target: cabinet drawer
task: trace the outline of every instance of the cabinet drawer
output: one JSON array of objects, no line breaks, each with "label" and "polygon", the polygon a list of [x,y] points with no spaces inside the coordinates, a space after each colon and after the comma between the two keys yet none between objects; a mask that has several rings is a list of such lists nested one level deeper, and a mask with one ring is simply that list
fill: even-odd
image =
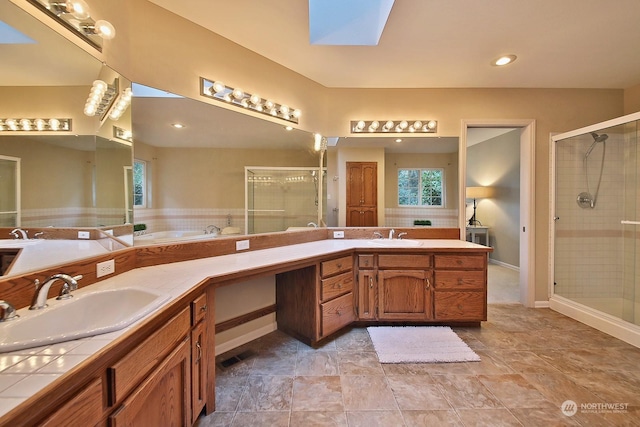
[{"label": "cabinet drawer", "polygon": [[431,255],[405,254],[392,255],[390,254],[380,254],[378,257],[378,268],[408,268],[425,269],[431,267]]},{"label": "cabinet drawer", "polygon": [[207,307],[207,301],[206,294],[202,294],[202,295],[198,297],[191,303],[192,315],[192,326],[194,326],[206,317]]},{"label": "cabinet drawer", "polygon": [[360,269],[364,269],[373,268],[374,266],[374,255],[372,254],[367,254],[365,255],[358,255],[358,266]]},{"label": "cabinet drawer", "polygon": [[109,381],[109,401],[111,406],[122,399],[147,376],[166,355],[189,333],[190,323],[190,309],[186,308],[173,318],[160,329],[141,343],[125,356],[112,366],[107,369],[107,373]]},{"label": "cabinet drawer", "polygon": [[486,301],[485,292],[437,292],[436,290],[435,295],[434,312],[436,320],[471,321],[479,321],[486,320]]},{"label": "cabinet drawer", "polygon": [[354,280],[352,272],[348,272],[326,279],[322,279],[321,300],[325,301],[345,293],[353,291],[353,280]]},{"label": "cabinet drawer", "polygon": [[451,268],[480,269],[484,269],[486,264],[486,259],[485,255],[479,254],[473,254],[465,255],[461,254],[459,255],[435,255],[435,269],[442,268],[442,269]]},{"label": "cabinet drawer", "polygon": [[326,303],[321,304],[322,316],[322,336],[327,336],[334,332],[351,323],[355,320],[355,315],[353,299],[353,293],[349,293],[332,300]]},{"label": "cabinet drawer", "polygon": [[483,290],[485,286],[485,271],[481,270],[464,271],[456,270],[447,271],[445,270],[436,270],[434,287],[437,289],[474,289]]},{"label": "cabinet drawer", "polygon": [[351,270],[353,261],[351,255],[327,261],[321,263],[321,274],[323,278],[326,277]]}]

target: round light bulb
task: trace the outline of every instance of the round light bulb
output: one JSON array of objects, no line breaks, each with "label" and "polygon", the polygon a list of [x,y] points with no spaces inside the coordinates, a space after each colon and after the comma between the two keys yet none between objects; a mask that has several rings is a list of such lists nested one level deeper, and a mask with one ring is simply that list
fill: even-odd
[{"label": "round light bulb", "polygon": [[116,32],[114,26],[109,22],[105,20],[97,20],[94,25],[94,30],[97,35],[106,40],[114,39]]},{"label": "round light bulb", "polygon": [[293,109],[295,110],[292,112],[293,117],[297,118],[298,120],[301,116],[301,110],[297,109]]},{"label": "round light bulb", "polygon": [[219,81],[215,81],[212,86],[211,88],[213,93],[212,92],[212,96],[214,94],[223,92],[226,88],[225,84],[223,82]]},{"label": "round light bulb", "polygon": [[34,124],[37,130],[41,131],[45,129],[46,125],[46,124],[45,120],[41,119],[35,119],[34,122]]},{"label": "round light bulb", "polygon": [[358,121],[355,127],[356,130],[358,131],[362,131],[365,127],[365,122],[361,120],[359,121]]},{"label": "round light bulb", "polygon": [[264,104],[265,108],[270,110],[271,109],[274,107],[274,102],[268,99],[267,99]]},{"label": "round light bulb", "polygon": [[65,3],[66,11],[72,15],[76,18],[80,20],[87,20],[90,16],[89,8],[86,2],[79,0],[66,0]]},{"label": "round light bulb", "polygon": [[25,118],[26,119],[21,119],[19,123],[20,123],[21,128],[24,130],[31,130],[31,122],[30,120]]},{"label": "round light bulb", "polygon": [[261,99],[260,95],[254,94],[252,96],[251,94],[250,100],[251,104],[256,105],[260,103]]},{"label": "round light bulb", "polygon": [[5,122],[6,126],[11,130],[17,130],[18,126],[17,125],[17,121],[14,119],[6,119]]},{"label": "round light bulb", "polygon": [[237,88],[233,90],[232,94],[233,98],[238,99],[240,99],[244,97],[244,93],[242,89],[238,88]]},{"label": "round light bulb", "polygon": [[374,120],[370,125],[370,129],[371,129],[375,130],[379,128],[379,122],[376,120]]},{"label": "round light bulb", "polygon": [[289,107],[286,105],[281,105],[279,110],[280,110],[281,113],[285,115],[288,115],[289,111]]},{"label": "round light bulb", "polygon": [[402,129],[406,129],[408,126],[408,122],[403,120],[399,123],[399,127]]},{"label": "round light bulb", "polygon": [[419,120],[418,120],[414,122],[413,126],[416,130],[421,128],[422,126],[422,122]]},{"label": "round light bulb", "polygon": [[427,123],[427,127],[431,130],[435,129],[437,125],[437,122],[433,120],[432,120]]},{"label": "round light bulb", "polygon": [[58,130],[60,125],[60,121],[57,119],[50,119],[49,121],[49,125],[52,130]]}]

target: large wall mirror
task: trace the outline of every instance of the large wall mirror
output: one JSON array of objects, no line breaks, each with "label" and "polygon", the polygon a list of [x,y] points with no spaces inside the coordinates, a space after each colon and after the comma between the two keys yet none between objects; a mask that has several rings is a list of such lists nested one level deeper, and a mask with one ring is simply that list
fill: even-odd
[{"label": "large wall mirror", "polygon": [[291,227],[305,226],[312,221],[317,221],[317,178],[319,166],[318,154],[313,148],[313,134],[295,129],[287,129],[285,123],[275,123],[207,103],[174,95],[163,91],[133,84],[132,121],[134,140],[134,180],[137,193],[134,209],[136,232],[134,239],[136,245],[158,244],[173,241],[215,238],[226,235],[283,231]]},{"label": "large wall mirror", "polygon": [[[0,70],[0,118],[2,122],[0,133],[0,156],[3,172],[0,176],[1,201],[0,227],[14,228],[46,227],[49,235],[60,236],[56,231],[62,228],[88,227],[110,229],[118,228],[120,234],[126,235],[130,218],[130,200],[132,157],[132,143],[127,137],[116,132],[116,128],[126,131],[131,131],[129,110],[118,120],[84,115],[84,107],[94,81],[100,79],[111,85],[118,81],[118,92],[130,86],[129,82],[86,52],[10,2],[0,2],[0,55],[2,59]],[[70,131],[35,130],[36,126],[34,119],[52,119],[70,119]],[[10,130],[6,119],[29,119],[32,130],[27,132],[21,123],[18,130]],[[68,260],[83,258],[94,254],[70,253]],[[34,269],[47,266],[43,256],[43,265],[33,265]],[[0,239],[12,238],[8,233]],[[18,170],[19,174],[3,173]]]}]

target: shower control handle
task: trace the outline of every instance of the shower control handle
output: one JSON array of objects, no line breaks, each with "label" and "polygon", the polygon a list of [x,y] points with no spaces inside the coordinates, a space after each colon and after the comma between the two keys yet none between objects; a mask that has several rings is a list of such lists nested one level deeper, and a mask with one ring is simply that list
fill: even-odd
[{"label": "shower control handle", "polygon": [[555,221],[557,221],[561,218],[557,216],[556,216],[552,219]]}]

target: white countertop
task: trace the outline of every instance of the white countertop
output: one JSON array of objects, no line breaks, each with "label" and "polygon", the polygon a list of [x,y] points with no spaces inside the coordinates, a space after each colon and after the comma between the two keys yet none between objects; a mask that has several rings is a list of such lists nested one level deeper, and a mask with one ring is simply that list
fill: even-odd
[{"label": "white countertop", "polygon": [[[73,292],[77,294],[96,290],[129,287],[151,288],[166,293],[171,296],[167,304],[189,291],[205,278],[221,276],[246,270],[268,267],[357,248],[366,249],[382,249],[371,245],[370,240],[325,240],[233,254],[134,269]],[[0,417],[91,356],[134,328],[146,319],[142,319],[128,327],[118,331],[96,336],[52,345],[0,354]],[[421,240],[421,246],[411,249],[474,249],[487,247],[465,241],[455,240],[433,239],[435,240]],[[29,316],[28,308],[18,310],[18,314]],[[54,298],[47,301],[52,307],[57,302]]]},{"label": "white countertop", "polygon": [[53,266],[64,264],[81,259],[109,253],[109,251],[96,240],[59,240],[37,239],[31,239],[29,240],[14,240],[8,241],[2,240],[0,247],[4,249],[21,249],[19,256],[17,256],[11,267],[2,277],[8,277],[18,275]]}]

